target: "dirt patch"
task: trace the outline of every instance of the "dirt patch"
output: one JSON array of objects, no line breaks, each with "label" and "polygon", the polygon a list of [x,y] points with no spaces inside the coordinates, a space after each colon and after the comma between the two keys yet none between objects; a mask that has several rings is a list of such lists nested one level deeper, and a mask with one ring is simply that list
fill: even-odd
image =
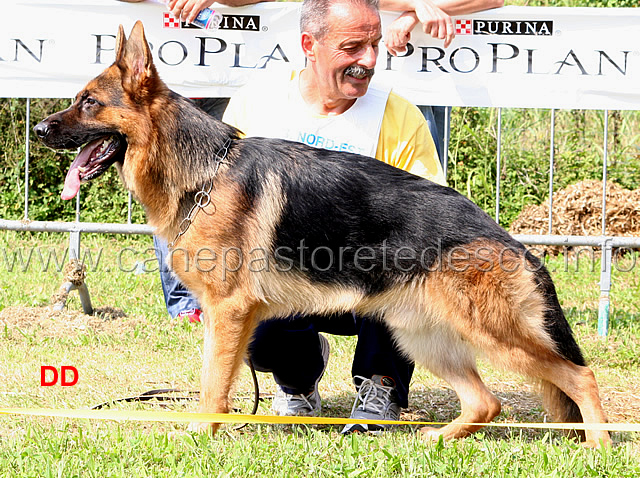
[{"label": "dirt patch", "polygon": [[[600,236],[602,231],[602,181],[590,180],[585,180],[569,186],[553,194],[552,225],[552,234],[561,235],[571,235]],[[606,198],[606,234],[613,236],[640,236],[640,189],[630,190],[624,188],[613,182],[608,182]],[[549,234],[548,226],[549,204],[546,202],[539,205],[531,205],[525,208],[511,225],[509,232],[513,234]],[[550,254],[557,254],[563,251],[561,247],[544,247],[545,251]]]},{"label": "dirt patch", "polygon": [[55,311],[50,307],[33,307],[11,306],[0,311],[0,327],[6,326],[11,329],[18,329],[28,331],[37,331],[38,335],[50,337],[59,337],[82,334],[90,331],[98,333],[119,333],[134,330],[139,323],[140,319],[130,318],[120,309],[109,307],[96,308],[92,316],[71,310]]}]

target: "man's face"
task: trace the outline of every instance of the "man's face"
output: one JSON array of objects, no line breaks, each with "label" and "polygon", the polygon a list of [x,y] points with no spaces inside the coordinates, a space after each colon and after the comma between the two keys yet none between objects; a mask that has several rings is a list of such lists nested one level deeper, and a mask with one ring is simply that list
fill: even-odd
[{"label": "man's face", "polygon": [[360,97],[366,93],[376,63],[378,51],[378,45],[381,39],[381,27],[379,15],[375,10],[366,7],[339,3],[331,7],[328,22],[330,26],[329,32],[320,40],[312,39],[315,65],[321,87],[326,90],[323,94],[336,100],[341,99],[352,99]]}]

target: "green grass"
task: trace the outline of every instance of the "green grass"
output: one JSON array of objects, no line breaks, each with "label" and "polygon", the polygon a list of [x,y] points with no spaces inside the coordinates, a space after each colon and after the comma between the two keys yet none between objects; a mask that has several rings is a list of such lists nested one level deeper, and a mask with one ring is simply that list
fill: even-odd
[{"label": "green grass", "polygon": [[[637,476],[640,472],[640,435],[631,433],[613,433],[614,447],[609,450],[587,450],[552,431],[491,428],[454,443],[425,444],[409,425],[380,437],[362,436],[341,437],[338,426],[303,427],[251,425],[238,432],[230,424],[214,437],[188,434],[183,424],[78,420],[13,416],[0,416],[0,476],[40,477],[259,476],[524,476]],[[106,307],[122,309],[128,316],[110,319],[108,315],[90,319],[78,313],[81,309],[76,293],[71,294],[67,311],[58,317],[30,315],[47,304],[63,278],[52,260],[45,271],[37,260],[9,271],[5,257],[38,246],[45,257],[53,250],[62,258],[66,244],[66,236],[0,232],[0,376],[0,407],[86,408],[99,403],[163,387],[198,390],[203,328],[167,319],[157,272],[133,273],[136,260],[153,268],[150,238],[83,235],[83,246],[101,260],[93,265],[87,279],[94,306],[107,312]],[[559,258],[549,262],[563,304],[579,341],[598,378],[605,408],[612,422],[640,422],[640,311],[640,274],[636,266],[629,272],[615,272],[612,296],[612,326],[608,341],[597,336],[597,321],[599,265]],[[546,418],[533,388],[519,376],[496,370],[483,361],[478,365],[486,383],[503,402],[503,411],[495,422],[540,422]],[[325,416],[348,416],[354,396],[349,370],[355,342],[354,338],[329,336],[333,354],[320,388]],[[407,419],[449,421],[459,412],[459,403],[446,384],[420,369],[414,375],[409,409],[402,416]],[[74,365],[81,375],[76,387],[40,387],[41,365]],[[250,411],[251,380],[247,370],[243,370],[238,382],[236,406],[243,412]],[[262,397],[260,413],[268,413],[274,386],[269,377],[259,374]],[[165,404],[117,404],[118,409],[168,410]],[[168,405],[169,410],[196,410],[195,402]],[[124,267],[118,267],[119,253]]]},{"label": "green grass", "polygon": [[82,428],[60,425],[47,428],[26,424],[20,450],[0,455],[0,459],[7,469],[21,476],[93,476],[97,477],[114,476],[142,477],[153,476],[210,476],[214,477],[261,476],[337,476],[341,477],[402,476],[439,476],[456,477],[479,476],[503,477],[524,476],[529,477],[570,476],[613,477],[636,476],[640,469],[630,447],[624,444],[611,451],[583,450],[571,442],[550,439],[547,435],[534,443],[516,436],[506,440],[496,441],[480,435],[457,443],[432,445],[428,447],[407,432],[393,433],[383,439],[366,436],[341,437],[334,432],[304,428],[286,431],[260,426],[239,437],[222,435],[211,438],[207,436],[186,436],[171,441],[161,430],[129,430],[117,425],[111,426],[84,424]]}]

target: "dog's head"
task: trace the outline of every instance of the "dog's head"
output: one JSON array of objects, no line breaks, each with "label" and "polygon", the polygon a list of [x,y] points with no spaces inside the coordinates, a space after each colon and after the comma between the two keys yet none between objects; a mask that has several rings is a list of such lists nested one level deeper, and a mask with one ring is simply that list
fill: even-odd
[{"label": "dog's head", "polygon": [[150,106],[154,93],[166,87],[159,78],[153,64],[151,52],[145,37],[142,24],[139,20],[134,26],[127,41],[121,24],[116,41],[116,61],[97,77],[89,82],[77,95],[73,104],[65,110],[53,114],[36,125],[33,130],[44,144],[55,149],[70,149],[81,148],[67,173],[62,199],[70,199],[76,196],[82,181],[88,181],[100,176],[111,164],[124,163],[128,147],[134,138],[148,137],[150,125],[145,122],[146,115],[140,113]]}]

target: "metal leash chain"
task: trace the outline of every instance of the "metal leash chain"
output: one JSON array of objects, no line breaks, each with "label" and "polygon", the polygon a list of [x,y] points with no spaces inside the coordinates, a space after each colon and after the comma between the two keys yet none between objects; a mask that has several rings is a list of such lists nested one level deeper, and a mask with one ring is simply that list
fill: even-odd
[{"label": "metal leash chain", "polygon": [[230,137],[216,154],[214,159],[215,163],[215,168],[212,176],[203,184],[202,189],[195,194],[194,199],[195,202],[184,219],[180,223],[178,232],[174,239],[168,245],[170,249],[174,248],[175,244],[181,236],[185,234],[189,228],[198,212],[208,206],[211,202],[211,193],[213,186],[213,180],[217,174],[221,164],[223,163],[227,156],[232,141]]}]

